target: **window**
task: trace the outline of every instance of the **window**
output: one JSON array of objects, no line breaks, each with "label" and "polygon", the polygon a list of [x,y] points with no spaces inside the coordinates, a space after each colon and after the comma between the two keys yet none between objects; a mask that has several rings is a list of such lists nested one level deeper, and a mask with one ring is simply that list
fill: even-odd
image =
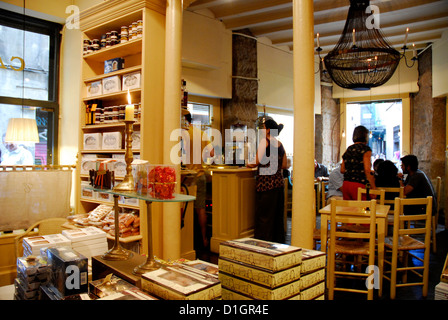
[{"label": "window", "polygon": [[[278,137],[285,149],[286,153],[288,157],[293,157],[294,135],[294,117],[291,115],[280,114],[270,113],[266,113],[266,116],[271,118],[277,122],[277,124],[283,124],[284,126]],[[264,112],[258,112],[259,117],[264,116]]]},{"label": "window", "polygon": [[[62,26],[58,24],[0,9],[0,84],[0,133],[3,138],[10,118],[31,118],[37,120],[40,143],[18,145],[17,148],[28,150],[33,155],[33,164],[40,165],[57,163],[55,148],[57,141],[59,105],[58,104],[58,72],[60,41],[60,31]],[[10,151],[10,147],[3,143],[3,139],[0,145],[2,161]]]},{"label": "window", "polygon": [[401,139],[402,117],[402,100],[393,100],[391,101],[374,101],[366,103],[348,103],[346,108],[347,112],[347,139],[347,146],[352,145],[352,133],[355,127],[359,125],[364,125],[370,132],[369,141],[368,145],[372,148],[372,163],[378,158],[390,160],[395,163],[399,162],[402,143]]}]

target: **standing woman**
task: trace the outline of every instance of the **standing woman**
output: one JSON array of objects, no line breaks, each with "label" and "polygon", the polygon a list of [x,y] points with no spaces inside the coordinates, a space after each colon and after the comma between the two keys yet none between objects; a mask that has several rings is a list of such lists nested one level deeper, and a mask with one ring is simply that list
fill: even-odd
[{"label": "standing woman", "polygon": [[287,159],[285,150],[282,144],[276,137],[283,128],[283,124],[278,125],[274,120],[268,119],[265,123],[265,136],[260,139],[255,164],[248,164],[248,167],[258,167],[256,182],[256,201],[255,224],[254,237],[257,239],[281,243],[285,243],[284,214],[284,180],[282,170],[287,168]]},{"label": "standing woman", "polygon": [[358,126],[354,129],[352,141],[355,143],[347,148],[346,152],[342,156],[343,160],[341,166],[341,171],[344,175],[343,192],[343,200],[357,200],[357,192],[359,187],[366,188],[367,183],[370,183],[370,188],[375,189],[375,180],[371,170],[371,148],[367,145],[369,138],[369,132],[367,128],[363,126]]}]

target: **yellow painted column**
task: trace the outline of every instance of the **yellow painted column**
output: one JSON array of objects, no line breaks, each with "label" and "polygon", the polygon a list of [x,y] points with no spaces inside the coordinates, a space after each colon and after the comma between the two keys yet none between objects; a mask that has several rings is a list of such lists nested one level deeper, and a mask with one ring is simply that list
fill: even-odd
[{"label": "yellow painted column", "polygon": [[313,243],[313,233],[315,214],[313,202],[314,196],[314,70],[314,33],[313,0],[293,0],[293,44],[294,80],[294,145],[293,168],[293,191],[291,245],[312,249]]},{"label": "yellow painted column", "polygon": [[[170,157],[172,148],[179,142],[170,140],[170,136],[173,131],[180,128],[180,121],[181,67],[182,26],[182,19],[183,11],[182,0],[167,0],[166,5],[166,27],[165,50],[165,72],[164,111],[163,156],[164,164],[173,164]],[[163,259],[167,260],[171,260],[180,258],[181,250],[180,203],[163,203]],[[176,193],[179,193],[180,187],[180,165],[176,165],[177,169],[177,180]]]}]

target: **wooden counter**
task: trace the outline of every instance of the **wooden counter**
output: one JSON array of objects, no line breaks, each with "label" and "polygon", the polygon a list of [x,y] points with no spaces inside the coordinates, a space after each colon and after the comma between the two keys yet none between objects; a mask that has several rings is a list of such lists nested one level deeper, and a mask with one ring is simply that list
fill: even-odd
[{"label": "wooden counter", "polygon": [[219,167],[209,167],[208,170],[212,177],[212,202],[213,206],[212,217],[212,235],[210,243],[210,250],[215,253],[219,253],[219,244],[224,241],[247,237],[253,237],[254,231],[255,197],[255,179],[257,168]]}]

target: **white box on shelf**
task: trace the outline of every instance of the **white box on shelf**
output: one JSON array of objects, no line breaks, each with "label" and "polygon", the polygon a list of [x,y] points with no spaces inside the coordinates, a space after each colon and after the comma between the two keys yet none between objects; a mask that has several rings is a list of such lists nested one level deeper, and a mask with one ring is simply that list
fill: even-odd
[{"label": "white box on shelf", "polygon": [[122,137],[121,132],[104,132],[103,134],[102,145],[102,149],[105,150],[121,150],[122,148]]},{"label": "white box on shelf", "polygon": [[137,72],[135,72],[123,75],[122,84],[122,90],[128,90],[137,89],[141,87],[141,72],[139,71]]},{"label": "white box on shelf", "polygon": [[102,148],[102,133],[84,133],[83,146],[84,150],[98,150]]},{"label": "white box on shelf", "polygon": [[116,75],[118,76],[107,77],[109,78],[104,78],[102,81],[103,94],[107,94],[114,93],[121,91],[121,85],[120,76]]},{"label": "white box on shelf", "polygon": [[88,175],[90,170],[95,170],[96,166],[96,163],[97,159],[95,158],[83,156],[82,157],[80,169],[80,174],[84,175]]},{"label": "white box on shelf", "polygon": [[86,96],[88,97],[92,97],[102,95],[103,90],[102,89],[102,82],[101,80],[93,82],[89,83],[88,83],[86,88],[87,90]]},{"label": "white box on shelf", "polygon": [[87,188],[89,187],[89,182],[85,181],[81,181],[81,198],[86,199],[92,199],[92,200],[96,199],[96,192],[91,189]]},{"label": "white box on shelf", "polygon": [[137,206],[139,205],[139,199],[135,198],[125,198],[124,200],[124,204],[128,205]]},{"label": "white box on shelf", "polygon": [[98,191],[96,197],[96,199],[104,202],[113,202],[113,195],[105,192]]}]

